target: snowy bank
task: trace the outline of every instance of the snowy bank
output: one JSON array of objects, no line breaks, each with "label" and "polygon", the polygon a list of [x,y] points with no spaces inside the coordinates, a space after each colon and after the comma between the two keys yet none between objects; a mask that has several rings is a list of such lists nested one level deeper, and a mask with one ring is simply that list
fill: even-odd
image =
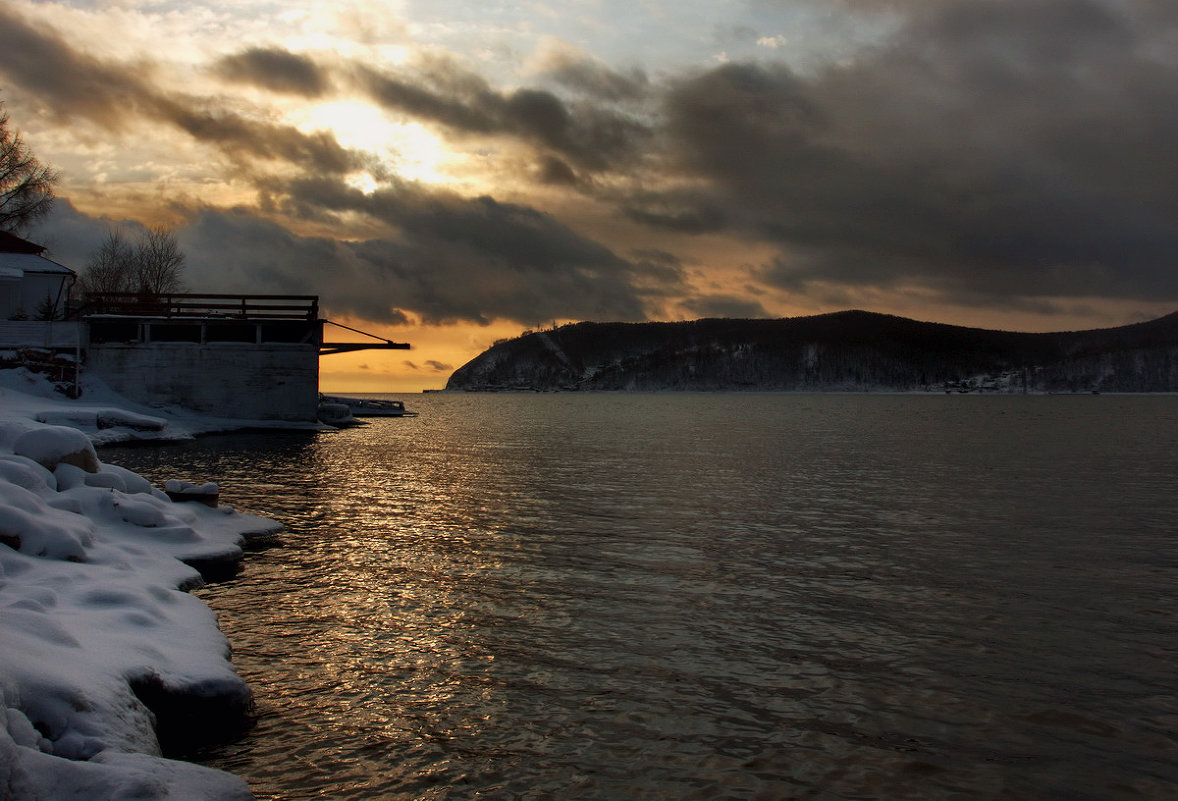
[{"label": "snowy bank", "polygon": [[[169,421],[120,407],[115,398],[77,402],[42,394],[38,381],[10,372],[0,377],[0,798],[22,801],[29,799],[250,799],[244,781],[219,771],[161,757],[160,740],[177,741],[245,723],[251,707],[250,690],[229,663],[229,648],[209,607],[185,591],[203,582],[197,566],[236,564],[248,537],[274,534],[282,526],[271,520],[199,503],[175,502],[136,473],[99,461],[92,442],[168,433]],[[30,383],[33,392],[15,390]]]},{"label": "snowy bank", "polygon": [[73,427],[85,432],[94,444],[100,446],[135,440],[158,441],[186,440],[202,434],[248,429],[283,429],[331,430],[328,426],[315,422],[268,421],[238,418],[204,416],[178,406],[150,407],[136,403],[116,393],[98,378],[83,371],[81,378],[81,396],[77,401],[65,397],[43,376],[24,369],[0,370],[0,417],[7,419],[24,419],[47,424]]}]

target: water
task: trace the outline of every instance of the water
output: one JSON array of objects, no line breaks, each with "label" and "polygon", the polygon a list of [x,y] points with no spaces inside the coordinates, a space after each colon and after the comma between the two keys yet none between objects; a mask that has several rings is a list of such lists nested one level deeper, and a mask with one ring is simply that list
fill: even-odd
[{"label": "water", "polygon": [[208,763],[243,775],[260,799],[1144,799],[1178,797],[1178,608],[1178,398],[732,395],[441,395],[409,399],[423,415],[330,434],[234,435],[178,447],[106,449],[102,457],[155,479],[217,480],[226,503],[285,520],[284,546],[249,556],[240,578],[202,591],[235,647],[235,665],[256,691],[261,720],[247,738],[208,754]]}]

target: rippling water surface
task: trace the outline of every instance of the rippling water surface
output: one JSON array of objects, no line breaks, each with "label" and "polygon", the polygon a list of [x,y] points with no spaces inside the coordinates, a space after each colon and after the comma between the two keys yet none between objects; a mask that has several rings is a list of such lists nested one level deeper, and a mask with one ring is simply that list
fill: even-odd
[{"label": "rippling water surface", "polygon": [[435,395],[408,399],[422,415],[329,434],[233,435],[170,448],[107,448],[102,457],[153,477],[220,481],[224,502],[285,521],[284,545],[248,557],[239,579],[203,590],[234,646],[236,666],[255,689],[261,720],[249,736],[210,755],[209,764],[243,775],[260,799],[1147,799],[1178,797],[1178,398],[732,395]]}]

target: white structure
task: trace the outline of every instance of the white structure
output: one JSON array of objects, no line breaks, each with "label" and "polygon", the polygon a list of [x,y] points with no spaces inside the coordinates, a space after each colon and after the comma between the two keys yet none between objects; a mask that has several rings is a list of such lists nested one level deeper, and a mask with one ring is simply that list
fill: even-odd
[{"label": "white structure", "polygon": [[68,268],[43,256],[45,248],[0,230],[0,321],[46,320],[55,319],[63,314],[70,286],[76,274]]}]

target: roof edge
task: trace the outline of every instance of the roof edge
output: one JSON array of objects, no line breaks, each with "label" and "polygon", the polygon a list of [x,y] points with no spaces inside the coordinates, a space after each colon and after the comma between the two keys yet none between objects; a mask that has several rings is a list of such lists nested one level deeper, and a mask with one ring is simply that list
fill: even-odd
[{"label": "roof edge", "polygon": [[29,241],[8,232],[0,230],[0,252],[17,253],[39,255],[47,249],[46,247]]}]

